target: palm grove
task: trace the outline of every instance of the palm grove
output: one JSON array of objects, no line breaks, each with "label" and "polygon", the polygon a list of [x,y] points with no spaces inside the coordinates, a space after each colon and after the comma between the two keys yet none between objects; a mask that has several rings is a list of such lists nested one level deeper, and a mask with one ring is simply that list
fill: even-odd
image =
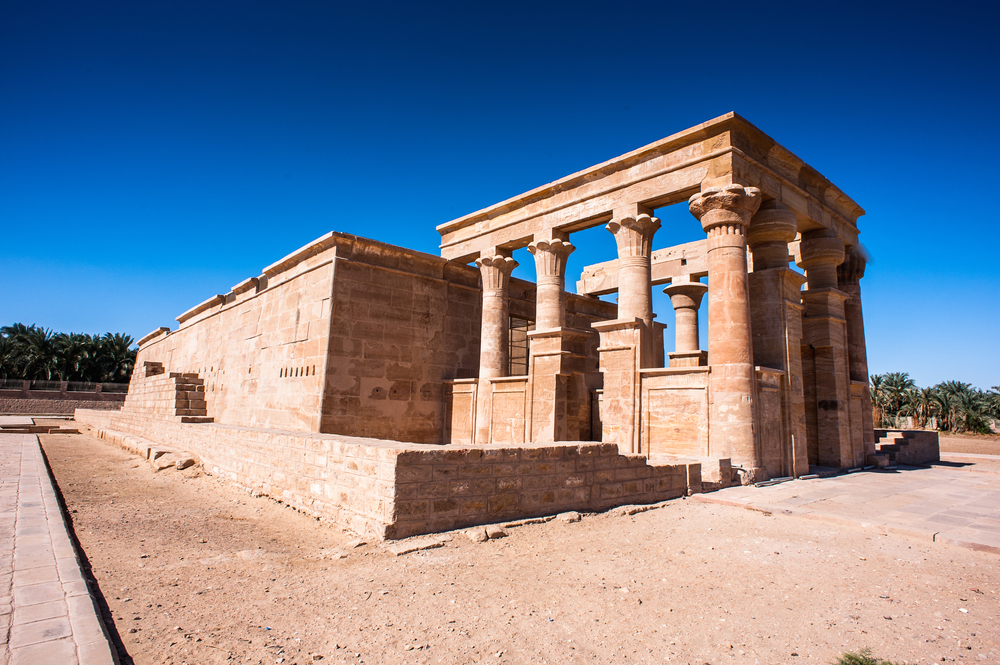
[{"label": "palm grove", "polygon": [[16,323],[0,328],[0,379],[46,381],[60,381],[106,383],[128,383],[135,365],[136,353],[133,338],[119,333],[99,335],[71,333],[57,333],[39,326]]},{"label": "palm grove", "polygon": [[1000,422],[1000,386],[995,386],[987,392],[960,381],[945,381],[932,387],[920,388],[904,371],[870,376],[870,386],[873,404],[873,419],[876,427],[889,428],[907,427],[907,419],[912,418],[912,426],[957,432],[990,433],[993,427]]}]

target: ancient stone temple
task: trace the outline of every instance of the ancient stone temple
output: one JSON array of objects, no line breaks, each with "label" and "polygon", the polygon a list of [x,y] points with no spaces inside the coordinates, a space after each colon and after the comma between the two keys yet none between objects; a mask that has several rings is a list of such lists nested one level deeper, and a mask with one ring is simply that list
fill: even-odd
[{"label": "ancient stone temple", "polygon": [[[811,467],[861,467],[874,450],[860,286],[865,266],[858,239],[859,206],[816,171],[736,114],[726,115],[439,227],[441,257],[332,232],[177,317],[179,329],[161,328],[141,339],[137,367],[124,408],[117,415],[79,411],[77,416],[113,438],[184,447],[201,459],[207,468],[361,531],[392,537],[566,509],[651,501],[714,487],[808,474]],[[597,226],[607,228],[608,261],[585,268],[573,295],[566,290],[566,268],[576,232]],[[686,206],[706,234],[702,240],[653,251],[660,223],[653,211],[672,205]],[[674,352],[664,354],[664,326],[653,317],[652,288],[663,288],[675,311]],[[526,247],[535,262],[537,284],[513,278],[513,252]],[[707,348],[700,348],[699,308],[707,310]]]}]

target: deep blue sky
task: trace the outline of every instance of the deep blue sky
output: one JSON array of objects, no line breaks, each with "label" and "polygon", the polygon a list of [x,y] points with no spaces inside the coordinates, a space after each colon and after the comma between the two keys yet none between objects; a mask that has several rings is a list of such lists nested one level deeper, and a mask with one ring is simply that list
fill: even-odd
[{"label": "deep blue sky", "polygon": [[[865,208],[861,238],[875,259],[862,283],[871,372],[908,371],[922,386],[955,378],[984,388],[1000,384],[1000,248],[998,238],[998,12],[991,3],[905,4],[882,10],[877,3],[603,3],[67,2],[0,2],[0,325],[16,321],[76,332],[122,331],[139,337],[215,293],[219,293],[325,232],[337,229],[437,254],[435,226],[730,111],[738,112],[823,173]],[[602,230],[581,235],[568,280],[572,285],[583,264],[615,257],[613,238]],[[695,220],[676,206],[666,213],[655,247],[703,237]],[[670,306],[660,298],[656,311],[672,326]],[[520,256],[522,276],[533,276],[530,255]]]}]

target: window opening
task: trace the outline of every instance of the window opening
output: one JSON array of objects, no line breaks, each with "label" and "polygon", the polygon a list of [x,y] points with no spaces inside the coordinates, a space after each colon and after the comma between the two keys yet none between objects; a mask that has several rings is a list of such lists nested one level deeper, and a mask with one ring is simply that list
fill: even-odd
[{"label": "window opening", "polygon": [[530,350],[530,342],[528,338],[528,332],[533,331],[535,327],[534,322],[524,318],[513,316],[509,316],[509,345],[508,376],[523,376],[528,374],[528,365]]}]

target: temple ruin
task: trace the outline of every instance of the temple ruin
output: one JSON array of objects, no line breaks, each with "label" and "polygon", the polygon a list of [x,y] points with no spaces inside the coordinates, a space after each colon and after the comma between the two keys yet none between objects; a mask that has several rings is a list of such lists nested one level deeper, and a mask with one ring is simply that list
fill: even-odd
[{"label": "temple ruin", "polygon": [[[858,238],[859,206],[824,177],[741,117],[731,113],[438,227],[440,257],[341,233],[330,233],[177,317],[179,329],[160,328],[140,340],[137,368],[120,413],[76,412],[103,435],[147,450],[169,445],[193,452],[207,469],[364,533],[389,538],[531,515],[654,501],[721,486],[809,474],[811,467],[846,469],[863,466],[875,452],[860,287],[865,265]],[[597,226],[607,228],[608,261],[585,268],[573,294],[566,291],[566,265],[575,233]],[[652,251],[660,223],[654,210],[685,204],[706,233],[699,241]],[[652,288],[663,288],[676,312],[673,332],[654,319]],[[513,252],[525,247],[534,258],[537,284],[513,278]],[[707,305],[707,348],[699,348],[698,311]],[[664,354],[663,334],[674,335],[675,351]]]}]

